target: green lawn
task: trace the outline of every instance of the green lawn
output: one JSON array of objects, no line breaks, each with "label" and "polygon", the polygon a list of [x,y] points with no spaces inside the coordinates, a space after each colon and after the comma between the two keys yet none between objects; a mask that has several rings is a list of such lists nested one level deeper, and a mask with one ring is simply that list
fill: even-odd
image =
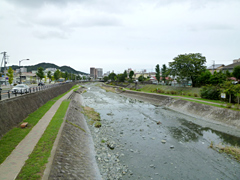
[{"label": "green lawn", "polygon": [[25,129],[20,128],[20,126],[14,128],[8,132],[1,138],[0,143],[0,164],[7,158],[19,143],[31,130],[38,122],[44,115],[52,106],[56,101],[57,100],[51,100],[34,112],[29,115],[23,122],[28,122],[28,127],[24,128]]},{"label": "green lawn", "polygon": [[48,161],[49,156],[50,158],[52,148],[62,123],[68,107],[70,102],[70,100],[64,100],[55,114],[44,133],[31,154],[30,154],[28,159],[18,175],[16,179],[30,179],[32,180],[37,179],[41,179],[42,176],[45,169],[46,164]]}]

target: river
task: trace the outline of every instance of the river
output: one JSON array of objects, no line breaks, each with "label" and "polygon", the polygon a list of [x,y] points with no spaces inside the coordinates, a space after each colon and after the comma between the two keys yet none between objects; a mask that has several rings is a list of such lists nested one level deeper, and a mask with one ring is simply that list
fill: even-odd
[{"label": "river", "polygon": [[229,145],[240,145],[240,138],[216,131],[208,127],[203,127],[194,123],[196,119],[160,106],[154,105],[150,103],[124,96],[120,94],[105,91],[95,84],[83,85],[87,88],[87,92],[83,94],[84,105],[92,107],[100,114],[101,118],[102,127],[99,129],[90,128],[93,134],[94,143],[100,144],[102,146],[95,145],[96,157],[100,171],[104,179],[111,170],[104,171],[104,163],[109,163],[106,161],[101,161],[98,155],[102,148],[107,148],[107,143],[100,143],[104,140],[114,142],[116,145],[113,150],[109,150],[110,156],[118,155],[119,163],[126,167],[127,170],[119,169],[119,173],[123,174],[121,179],[186,179],[206,179],[210,180],[223,179],[240,179],[240,163],[228,155],[219,152],[209,147],[212,141],[215,144],[222,143]]}]

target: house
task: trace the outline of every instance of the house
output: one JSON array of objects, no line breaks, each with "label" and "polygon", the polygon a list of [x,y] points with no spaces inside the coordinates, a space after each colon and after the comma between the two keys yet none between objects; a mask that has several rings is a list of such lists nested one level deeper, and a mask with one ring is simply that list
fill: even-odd
[{"label": "house", "polygon": [[234,67],[236,66],[240,66],[240,60],[238,61],[234,60],[233,62],[235,62],[222,68],[223,71],[227,71],[227,69],[230,73],[233,72]]},{"label": "house", "polygon": [[223,66],[224,67],[226,66],[223,64],[216,64],[212,65],[206,69],[208,70],[213,74],[215,71],[218,72],[221,70],[222,70]]}]

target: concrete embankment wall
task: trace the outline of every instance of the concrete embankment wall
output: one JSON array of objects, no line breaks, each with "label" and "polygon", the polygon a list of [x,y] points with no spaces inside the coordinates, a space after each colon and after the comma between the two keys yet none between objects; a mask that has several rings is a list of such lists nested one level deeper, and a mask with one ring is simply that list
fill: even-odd
[{"label": "concrete embankment wall", "polygon": [[155,104],[161,105],[169,108],[175,111],[195,117],[201,119],[205,120],[209,122],[212,122],[216,124],[220,124],[230,126],[235,128],[240,129],[240,112],[238,111],[234,111],[230,109],[220,108],[203,104],[187,101],[178,99],[174,99],[168,96],[165,96],[157,94],[146,93],[134,91],[127,91],[129,90],[123,91],[119,88],[116,90],[120,93],[124,94],[129,95],[132,97],[139,97],[139,98],[148,100],[154,103]]},{"label": "concrete embankment wall", "polygon": [[0,138],[7,132],[11,129],[16,126],[21,122],[30,114],[36,110],[50,100],[68,91],[76,83],[66,83],[68,84],[64,84],[44,90],[29,94],[24,95],[1,101],[0,102]]}]

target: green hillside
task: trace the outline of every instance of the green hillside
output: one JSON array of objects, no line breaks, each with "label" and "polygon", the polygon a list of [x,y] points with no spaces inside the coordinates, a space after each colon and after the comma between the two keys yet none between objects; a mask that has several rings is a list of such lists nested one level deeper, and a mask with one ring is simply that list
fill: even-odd
[{"label": "green hillside", "polygon": [[[27,66],[23,66],[28,69],[26,70],[29,72],[30,72],[34,70],[36,70],[40,67],[45,68],[43,69],[50,68],[54,68],[62,70],[60,71],[65,71],[65,72],[77,74],[88,75],[88,73],[83,73],[85,72],[78,71],[74,69],[69,66],[62,66],[60,67],[54,64],[50,63],[47,63],[43,62],[45,63],[40,63],[35,65]],[[10,67],[14,70],[19,69],[19,66],[15,65],[13,65]],[[23,67],[22,65],[21,67]]]}]

